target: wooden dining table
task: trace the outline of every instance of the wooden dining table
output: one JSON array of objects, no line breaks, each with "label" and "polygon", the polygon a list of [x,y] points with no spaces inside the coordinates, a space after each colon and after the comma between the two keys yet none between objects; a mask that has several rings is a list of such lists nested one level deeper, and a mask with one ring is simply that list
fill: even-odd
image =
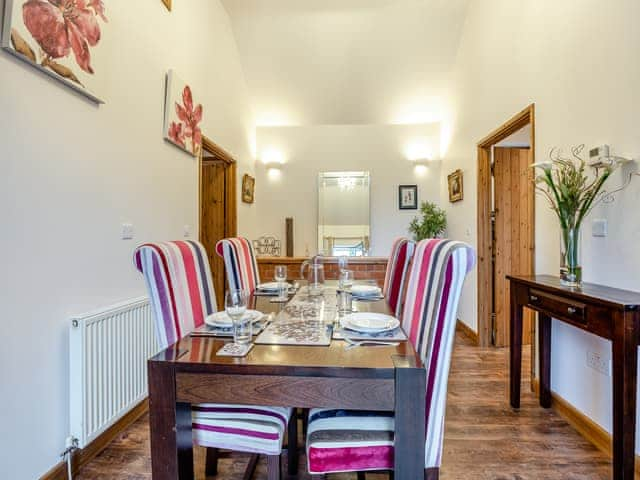
[{"label": "wooden dining table", "polygon": [[[421,360],[408,340],[392,346],[363,346],[347,349],[345,341],[335,339],[327,346],[275,345],[257,345],[244,357],[217,356],[216,352],[230,339],[197,336],[187,336],[148,360],[152,476],[154,480],[190,479],[194,478],[191,405],[198,403],[254,404],[303,408],[330,408],[393,411],[395,416],[395,443],[394,471],[396,480],[415,480],[424,476],[425,408],[425,370]],[[251,307],[265,313],[279,313],[285,305],[271,302],[270,296],[252,296]],[[353,301],[356,311],[392,314],[385,300],[367,301]],[[337,288],[336,284],[328,283],[326,288]]]}]

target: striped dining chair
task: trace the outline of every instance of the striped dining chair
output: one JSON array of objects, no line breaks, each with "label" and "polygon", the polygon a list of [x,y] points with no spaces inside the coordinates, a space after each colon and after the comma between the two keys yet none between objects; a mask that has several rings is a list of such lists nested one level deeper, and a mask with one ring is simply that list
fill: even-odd
[{"label": "striped dining chair", "polygon": [[[134,263],[145,279],[155,320],[157,338],[162,349],[170,346],[203,324],[206,316],[217,311],[214,288],[206,250],[200,243],[193,241],[168,241],[140,245],[134,252]],[[280,479],[280,455],[282,451],[284,432],[288,428],[289,439],[297,439],[296,421],[290,421],[293,409],[284,407],[258,406],[204,403],[192,405],[192,426],[194,443],[207,448],[206,475],[216,475],[218,448],[268,455],[268,474],[270,479]],[[289,472],[297,471],[296,441],[291,441],[289,452]],[[257,455],[253,455],[249,464],[249,468],[255,468]]]},{"label": "striped dining chair", "polygon": [[216,247],[216,253],[224,259],[226,273],[229,290],[245,290],[252,293],[260,282],[259,273],[253,247],[250,241],[243,237],[236,237],[223,239],[217,242]]},{"label": "striped dining chair", "polygon": [[[475,255],[471,247],[461,242],[439,239],[428,239],[417,243],[406,294],[405,306],[402,317],[402,325],[414,347],[424,362],[426,373],[426,412],[425,479],[434,480],[438,478],[442,452],[448,375],[453,347],[458,305],[464,279],[474,265]],[[393,412],[377,412],[356,410],[324,409],[312,409],[309,414],[309,421],[307,433],[307,459],[309,472],[313,475],[340,472],[358,472],[358,478],[363,479],[365,471],[394,470],[394,423]]]},{"label": "striped dining chair", "polygon": [[399,237],[394,240],[387,265],[383,290],[383,294],[395,315],[399,318],[402,308],[402,300],[408,276],[409,267],[415,247],[415,242],[403,237]]}]

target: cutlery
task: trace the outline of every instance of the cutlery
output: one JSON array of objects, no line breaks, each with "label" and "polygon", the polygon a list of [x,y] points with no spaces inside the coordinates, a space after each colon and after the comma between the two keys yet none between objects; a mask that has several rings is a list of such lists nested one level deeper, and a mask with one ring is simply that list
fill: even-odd
[{"label": "cutlery", "polygon": [[344,337],[344,339],[349,345],[346,346],[345,349],[349,349],[365,345],[373,345],[394,346],[398,346],[400,342],[391,341],[369,340],[362,340],[356,341],[348,337]]}]

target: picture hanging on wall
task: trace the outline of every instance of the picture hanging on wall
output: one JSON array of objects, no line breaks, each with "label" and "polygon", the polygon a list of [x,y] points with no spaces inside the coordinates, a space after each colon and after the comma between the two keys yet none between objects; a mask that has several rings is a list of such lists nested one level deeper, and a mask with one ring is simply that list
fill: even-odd
[{"label": "picture hanging on wall", "polygon": [[462,170],[459,169],[448,175],[448,179],[449,201],[453,203],[463,200],[463,175]]},{"label": "picture hanging on wall", "polygon": [[172,7],[172,0],[162,0],[163,5],[164,4],[168,11],[171,11]]},{"label": "picture hanging on wall", "polygon": [[254,198],[255,178],[245,173],[242,180],[242,201],[246,203],[254,203]]},{"label": "picture hanging on wall", "polygon": [[199,125],[203,117],[203,105],[194,103],[192,90],[190,86],[176,75],[173,71],[169,70],[166,79],[164,126],[164,139],[194,156],[198,156],[201,150],[202,136],[201,129]]},{"label": "picture hanging on wall", "polygon": [[417,209],[418,202],[417,197],[417,185],[400,185],[398,188],[398,193],[399,209],[404,210],[413,210]]},{"label": "picture hanging on wall", "polygon": [[62,9],[60,0],[5,0],[5,6],[1,45],[7,51],[97,103],[104,103],[100,95],[107,77],[108,70],[107,61],[108,55],[104,48],[110,41],[107,13],[103,0],[66,0]]}]

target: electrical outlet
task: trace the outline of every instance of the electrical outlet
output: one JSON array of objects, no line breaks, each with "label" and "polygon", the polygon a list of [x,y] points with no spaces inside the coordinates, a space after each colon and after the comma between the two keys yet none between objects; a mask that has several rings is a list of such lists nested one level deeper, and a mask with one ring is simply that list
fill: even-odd
[{"label": "electrical outlet", "polygon": [[599,353],[589,351],[587,354],[587,366],[609,377],[611,376],[611,363],[609,359],[602,357]]},{"label": "electrical outlet", "polygon": [[607,237],[607,219],[594,219],[592,222],[592,236],[597,237]]},{"label": "electrical outlet", "polygon": [[134,229],[133,224],[128,223],[124,223],[121,227],[121,238],[124,240],[130,240],[134,238]]}]

